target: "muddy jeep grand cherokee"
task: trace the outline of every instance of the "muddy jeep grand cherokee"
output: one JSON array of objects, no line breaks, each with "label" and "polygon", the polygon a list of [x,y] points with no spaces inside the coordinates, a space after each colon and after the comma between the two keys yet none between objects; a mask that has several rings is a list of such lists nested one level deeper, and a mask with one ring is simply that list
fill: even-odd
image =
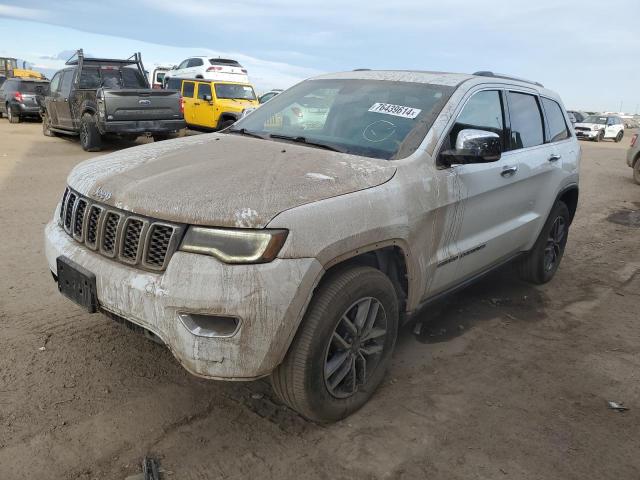
[{"label": "muddy jeep grand cherokee", "polygon": [[[559,97],[539,84],[483,72],[475,75],[392,71],[360,71],[325,75],[302,82],[268,102],[224,132],[140,146],[84,162],[71,171],[63,198],[46,230],[46,255],[61,293],[87,308],[136,325],[160,338],[189,372],[213,379],[248,380],[271,375],[273,387],[283,401],[309,419],[329,422],[349,415],[365,403],[380,383],[390,362],[400,324],[437,297],[466,284],[499,265],[515,260],[524,279],[540,284],[551,280],[561,261],[578,198],[579,147]],[[290,122],[291,105],[314,105],[301,111],[305,121]]]}]

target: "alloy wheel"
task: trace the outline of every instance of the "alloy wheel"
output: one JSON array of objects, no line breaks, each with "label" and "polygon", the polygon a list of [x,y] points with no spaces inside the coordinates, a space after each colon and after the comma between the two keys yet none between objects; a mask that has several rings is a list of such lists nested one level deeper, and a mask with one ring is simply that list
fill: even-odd
[{"label": "alloy wheel", "polygon": [[347,398],[353,396],[361,387],[365,385],[381,359],[387,333],[387,317],[383,306],[378,300],[372,297],[367,297],[354,302],[342,315],[335,328],[326,349],[324,368],[323,374],[326,387],[331,395],[337,398]]},{"label": "alloy wheel", "polygon": [[565,219],[559,215],[555,220],[549,233],[549,234],[544,252],[544,268],[546,272],[553,270],[559,262],[562,255],[562,251],[564,247],[564,241],[566,234],[566,226]]}]

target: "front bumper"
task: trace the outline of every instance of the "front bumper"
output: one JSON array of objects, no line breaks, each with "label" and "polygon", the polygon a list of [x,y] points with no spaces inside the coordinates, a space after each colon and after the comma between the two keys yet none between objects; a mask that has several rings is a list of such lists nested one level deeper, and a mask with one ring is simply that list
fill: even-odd
[{"label": "front bumper", "polygon": [[[176,251],[164,273],[151,273],[130,267],[99,255],[73,240],[54,220],[47,225],[45,231],[45,249],[49,268],[56,275],[56,258],[62,254],[95,274],[98,300],[100,307],[150,331],[162,339],[182,365],[190,372],[201,377],[220,379],[248,380],[267,375],[281,362],[296,331],[314,287],[322,272],[322,267],[316,259],[277,259],[270,263],[255,265],[225,265],[212,257]],[[232,316],[240,319],[240,326],[232,337],[202,337],[193,334],[178,318],[178,312]]]},{"label": "front bumper", "polygon": [[127,134],[164,133],[169,133],[174,132],[186,127],[186,122],[182,119],[174,120],[156,120],[134,121],[104,121],[98,123],[98,127],[101,133]]},{"label": "front bumper", "polygon": [[576,136],[578,138],[586,138],[591,139],[595,138],[599,135],[600,131],[601,130],[595,130],[585,131],[575,130]]}]

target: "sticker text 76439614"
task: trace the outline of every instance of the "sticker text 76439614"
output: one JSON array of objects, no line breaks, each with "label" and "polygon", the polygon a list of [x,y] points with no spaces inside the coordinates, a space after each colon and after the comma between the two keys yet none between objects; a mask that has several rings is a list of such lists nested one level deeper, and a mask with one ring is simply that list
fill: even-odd
[{"label": "sticker text 76439614", "polygon": [[386,114],[406,118],[413,119],[417,117],[420,113],[421,109],[414,108],[405,106],[382,103],[376,103],[367,111]]}]

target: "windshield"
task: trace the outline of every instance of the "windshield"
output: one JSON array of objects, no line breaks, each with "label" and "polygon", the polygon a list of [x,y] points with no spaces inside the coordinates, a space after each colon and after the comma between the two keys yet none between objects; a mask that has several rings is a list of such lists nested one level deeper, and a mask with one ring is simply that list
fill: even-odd
[{"label": "windshield", "polygon": [[251,86],[238,84],[215,84],[216,97],[219,99],[236,99],[255,100],[256,98],[253,88]]},{"label": "windshield", "polygon": [[302,138],[308,143],[322,144],[343,152],[375,158],[388,159],[404,158],[416,150],[453,91],[453,87],[419,83],[348,79],[330,80],[307,80],[280,94],[234,125],[232,131],[242,129],[246,132],[267,136]]},{"label": "windshield", "polygon": [[83,67],[80,78],[79,85],[79,89],[96,89],[102,86],[109,89],[138,88],[146,88],[146,82],[138,70],[133,67],[103,66],[98,67]]},{"label": "windshield", "polygon": [[589,116],[584,119],[582,123],[605,124],[606,124],[607,120],[607,116]]}]

